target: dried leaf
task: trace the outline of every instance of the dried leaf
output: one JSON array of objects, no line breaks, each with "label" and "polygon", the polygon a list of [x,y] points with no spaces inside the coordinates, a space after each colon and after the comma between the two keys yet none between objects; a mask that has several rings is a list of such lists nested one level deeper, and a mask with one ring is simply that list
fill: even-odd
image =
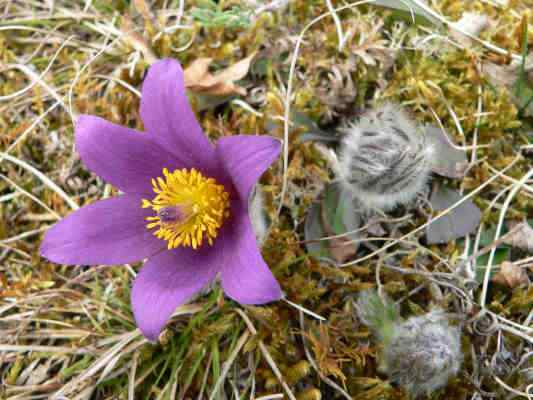
[{"label": "dried leaf", "polygon": [[210,77],[212,80],[212,75],[209,74],[208,68],[212,61],[212,58],[198,58],[189,65],[184,71],[184,78],[186,87],[192,86],[195,82],[199,82],[203,79],[206,80]]},{"label": "dried leaf", "polygon": [[[464,236],[474,231],[479,224],[481,217],[481,212],[470,199],[468,199],[452,210],[452,211],[438,219],[431,222],[426,229],[426,236],[428,244],[445,243]],[[438,186],[433,192],[430,199],[430,203],[435,211],[441,211],[448,208],[457,202],[462,198],[461,194],[453,189],[443,186]]]},{"label": "dried leaf", "polygon": [[506,261],[500,265],[500,271],[492,277],[492,281],[499,283],[510,288],[514,288],[523,284],[529,284],[529,279],[525,268],[520,267],[515,265],[512,262]]},{"label": "dried leaf", "polygon": [[472,44],[472,40],[467,34],[478,37],[481,32],[489,26],[490,22],[489,18],[486,15],[469,12],[464,12],[459,21],[450,24],[450,34],[455,40],[466,47],[470,46]]},{"label": "dried leaf", "polygon": [[251,62],[255,56],[255,52],[246,58],[230,66],[222,71],[218,74],[217,74],[216,78],[221,80],[234,81],[240,80],[246,76],[250,68]]},{"label": "dried leaf", "polygon": [[428,140],[428,144],[434,147],[433,157],[431,160],[432,165],[431,168],[433,172],[445,177],[454,178],[461,178],[463,177],[468,166],[468,163],[465,151],[456,148],[452,146],[449,139],[444,131],[440,128],[432,125],[425,126],[426,139]]},{"label": "dried leaf", "polygon": [[518,76],[518,67],[515,65],[499,65],[488,61],[484,63],[483,62],[482,67],[483,71],[486,77],[492,85],[497,86],[502,86],[506,87],[511,88],[516,81]]},{"label": "dried leaf", "polygon": [[[522,68],[522,64],[518,60],[514,60],[509,64],[502,65],[487,61],[482,63],[482,69],[489,82],[495,86],[505,87],[511,91],[519,79]],[[533,78],[533,52],[525,58],[525,63],[522,70],[527,74],[527,79],[531,81]]]},{"label": "dried leaf", "polygon": [[529,252],[533,252],[533,228],[529,225],[527,221],[524,221],[518,224],[521,225],[511,234],[505,238],[504,243],[509,245],[513,247],[516,247]]},{"label": "dried leaf", "polygon": [[252,53],[250,56],[214,75],[210,73],[208,68],[213,60],[210,58],[200,58],[194,61],[184,72],[185,87],[193,91],[198,93],[216,96],[225,96],[237,94],[240,95],[245,95],[247,90],[235,84],[234,82],[244,78],[248,72],[255,53]]},{"label": "dried leaf", "polygon": [[369,218],[366,222],[368,226],[367,228],[367,232],[372,236],[378,237],[382,237],[386,235],[387,233],[380,221],[381,221],[381,217],[374,215]]},{"label": "dried leaf", "polygon": [[[328,240],[329,251],[334,260],[341,263],[345,262],[355,255],[357,250],[358,246],[351,241],[348,237],[341,237]],[[328,210],[322,206],[321,209],[321,213],[322,223],[325,230],[326,235],[330,236],[334,236],[335,232],[329,223],[328,218]]]}]

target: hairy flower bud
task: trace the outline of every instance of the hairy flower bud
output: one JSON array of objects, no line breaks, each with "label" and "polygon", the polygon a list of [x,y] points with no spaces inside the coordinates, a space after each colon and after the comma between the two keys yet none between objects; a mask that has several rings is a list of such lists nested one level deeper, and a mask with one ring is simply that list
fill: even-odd
[{"label": "hairy flower bud", "polygon": [[391,209],[397,205],[408,203],[421,191],[427,182],[430,172],[430,165],[429,160],[434,149],[427,144],[423,133],[398,106],[391,104],[384,104],[360,118],[358,122],[354,123],[343,130],[345,134],[340,150],[340,172],[342,184],[366,207],[386,210]]},{"label": "hairy flower bud", "polygon": [[422,316],[414,317],[402,322],[397,313],[397,309],[387,301],[382,301],[374,291],[367,291],[362,293],[357,302],[356,306],[359,318],[377,335],[382,345],[383,366],[392,381],[406,388],[413,397],[426,393],[430,393],[446,385],[449,379],[457,373],[461,365],[462,359],[459,328],[450,326],[443,310],[434,310]]},{"label": "hairy flower bud", "polygon": [[384,349],[385,366],[392,381],[404,386],[414,397],[426,393],[430,393],[446,385],[450,377],[454,376],[459,370],[462,360],[462,355],[460,345],[460,330],[449,325],[447,319],[442,311],[438,310],[422,316],[410,318],[393,330],[390,342]]}]

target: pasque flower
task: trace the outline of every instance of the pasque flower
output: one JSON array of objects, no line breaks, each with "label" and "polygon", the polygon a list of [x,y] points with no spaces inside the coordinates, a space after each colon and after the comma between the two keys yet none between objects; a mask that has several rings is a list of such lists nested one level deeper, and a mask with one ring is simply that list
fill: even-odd
[{"label": "pasque flower", "polygon": [[66,264],[123,264],[148,259],[135,279],[132,292],[132,306],[137,325],[148,339],[155,340],[174,310],[202,289],[219,275],[223,290],[229,297],[242,304],[261,304],[280,299],[281,289],[260,254],[248,212],[249,197],[258,179],[280,153],[280,142],[269,136],[236,135],[220,138],[214,147],[201,130],[185,94],[183,72],[179,63],[169,58],[152,64],[143,84],[140,111],[146,133],[113,124],[96,116],[82,115],[75,125],[76,146],[82,160],[89,169],[124,193],[113,198],[99,201],[74,212],[48,230],[41,245],[41,254],[51,261]]}]

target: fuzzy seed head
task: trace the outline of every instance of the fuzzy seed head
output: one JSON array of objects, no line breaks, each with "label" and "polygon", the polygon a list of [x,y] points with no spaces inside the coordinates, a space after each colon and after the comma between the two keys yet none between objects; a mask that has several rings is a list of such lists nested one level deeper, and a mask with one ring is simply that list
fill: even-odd
[{"label": "fuzzy seed head", "polygon": [[392,381],[404,386],[413,397],[423,394],[432,392],[446,385],[450,377],[455,376],[461,366],[462,358],[460,343],[460,329],[449,325],[447,319],[442,311],[436,310],[422,316],[411,318],[397,326],[393,331],[390,341],[384,348],[385,367]]},{"label": "fuzzy seed head", "polygon": [[385,104],[368,113],[357,122],[343,129],[345,135],[340,148],[340,176],[342,184],[365,206],[370,209],[389,210],[400,204],[408,203],[423,189],[427,182],[430,174],[430,159],[434,149],[427,144],[423,133],[398,106],[391,104]]}]

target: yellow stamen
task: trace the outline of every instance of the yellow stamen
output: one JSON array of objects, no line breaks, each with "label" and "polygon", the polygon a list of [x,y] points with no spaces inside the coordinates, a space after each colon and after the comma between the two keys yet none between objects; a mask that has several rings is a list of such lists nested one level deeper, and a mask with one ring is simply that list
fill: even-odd
[{"label": "yellow stamen", "polygon": [[213,240],[217,237],[218,231],[229,214],[229,195],[225,190],[224,186],[217,183],[214,179],[205,177],[195,169],[183,169],[170,172],[165,168],[162,176],[151,180],[155,197],[151,200],[142,199],[141,207],[150,208],[155,212],[155,216],[146,217],[148,229],[158,228],[153,232],[155,236],[168,242],[168,250],[180,246],[196,248],[202,246],[206,238],[209,245],[213,245]]}]

